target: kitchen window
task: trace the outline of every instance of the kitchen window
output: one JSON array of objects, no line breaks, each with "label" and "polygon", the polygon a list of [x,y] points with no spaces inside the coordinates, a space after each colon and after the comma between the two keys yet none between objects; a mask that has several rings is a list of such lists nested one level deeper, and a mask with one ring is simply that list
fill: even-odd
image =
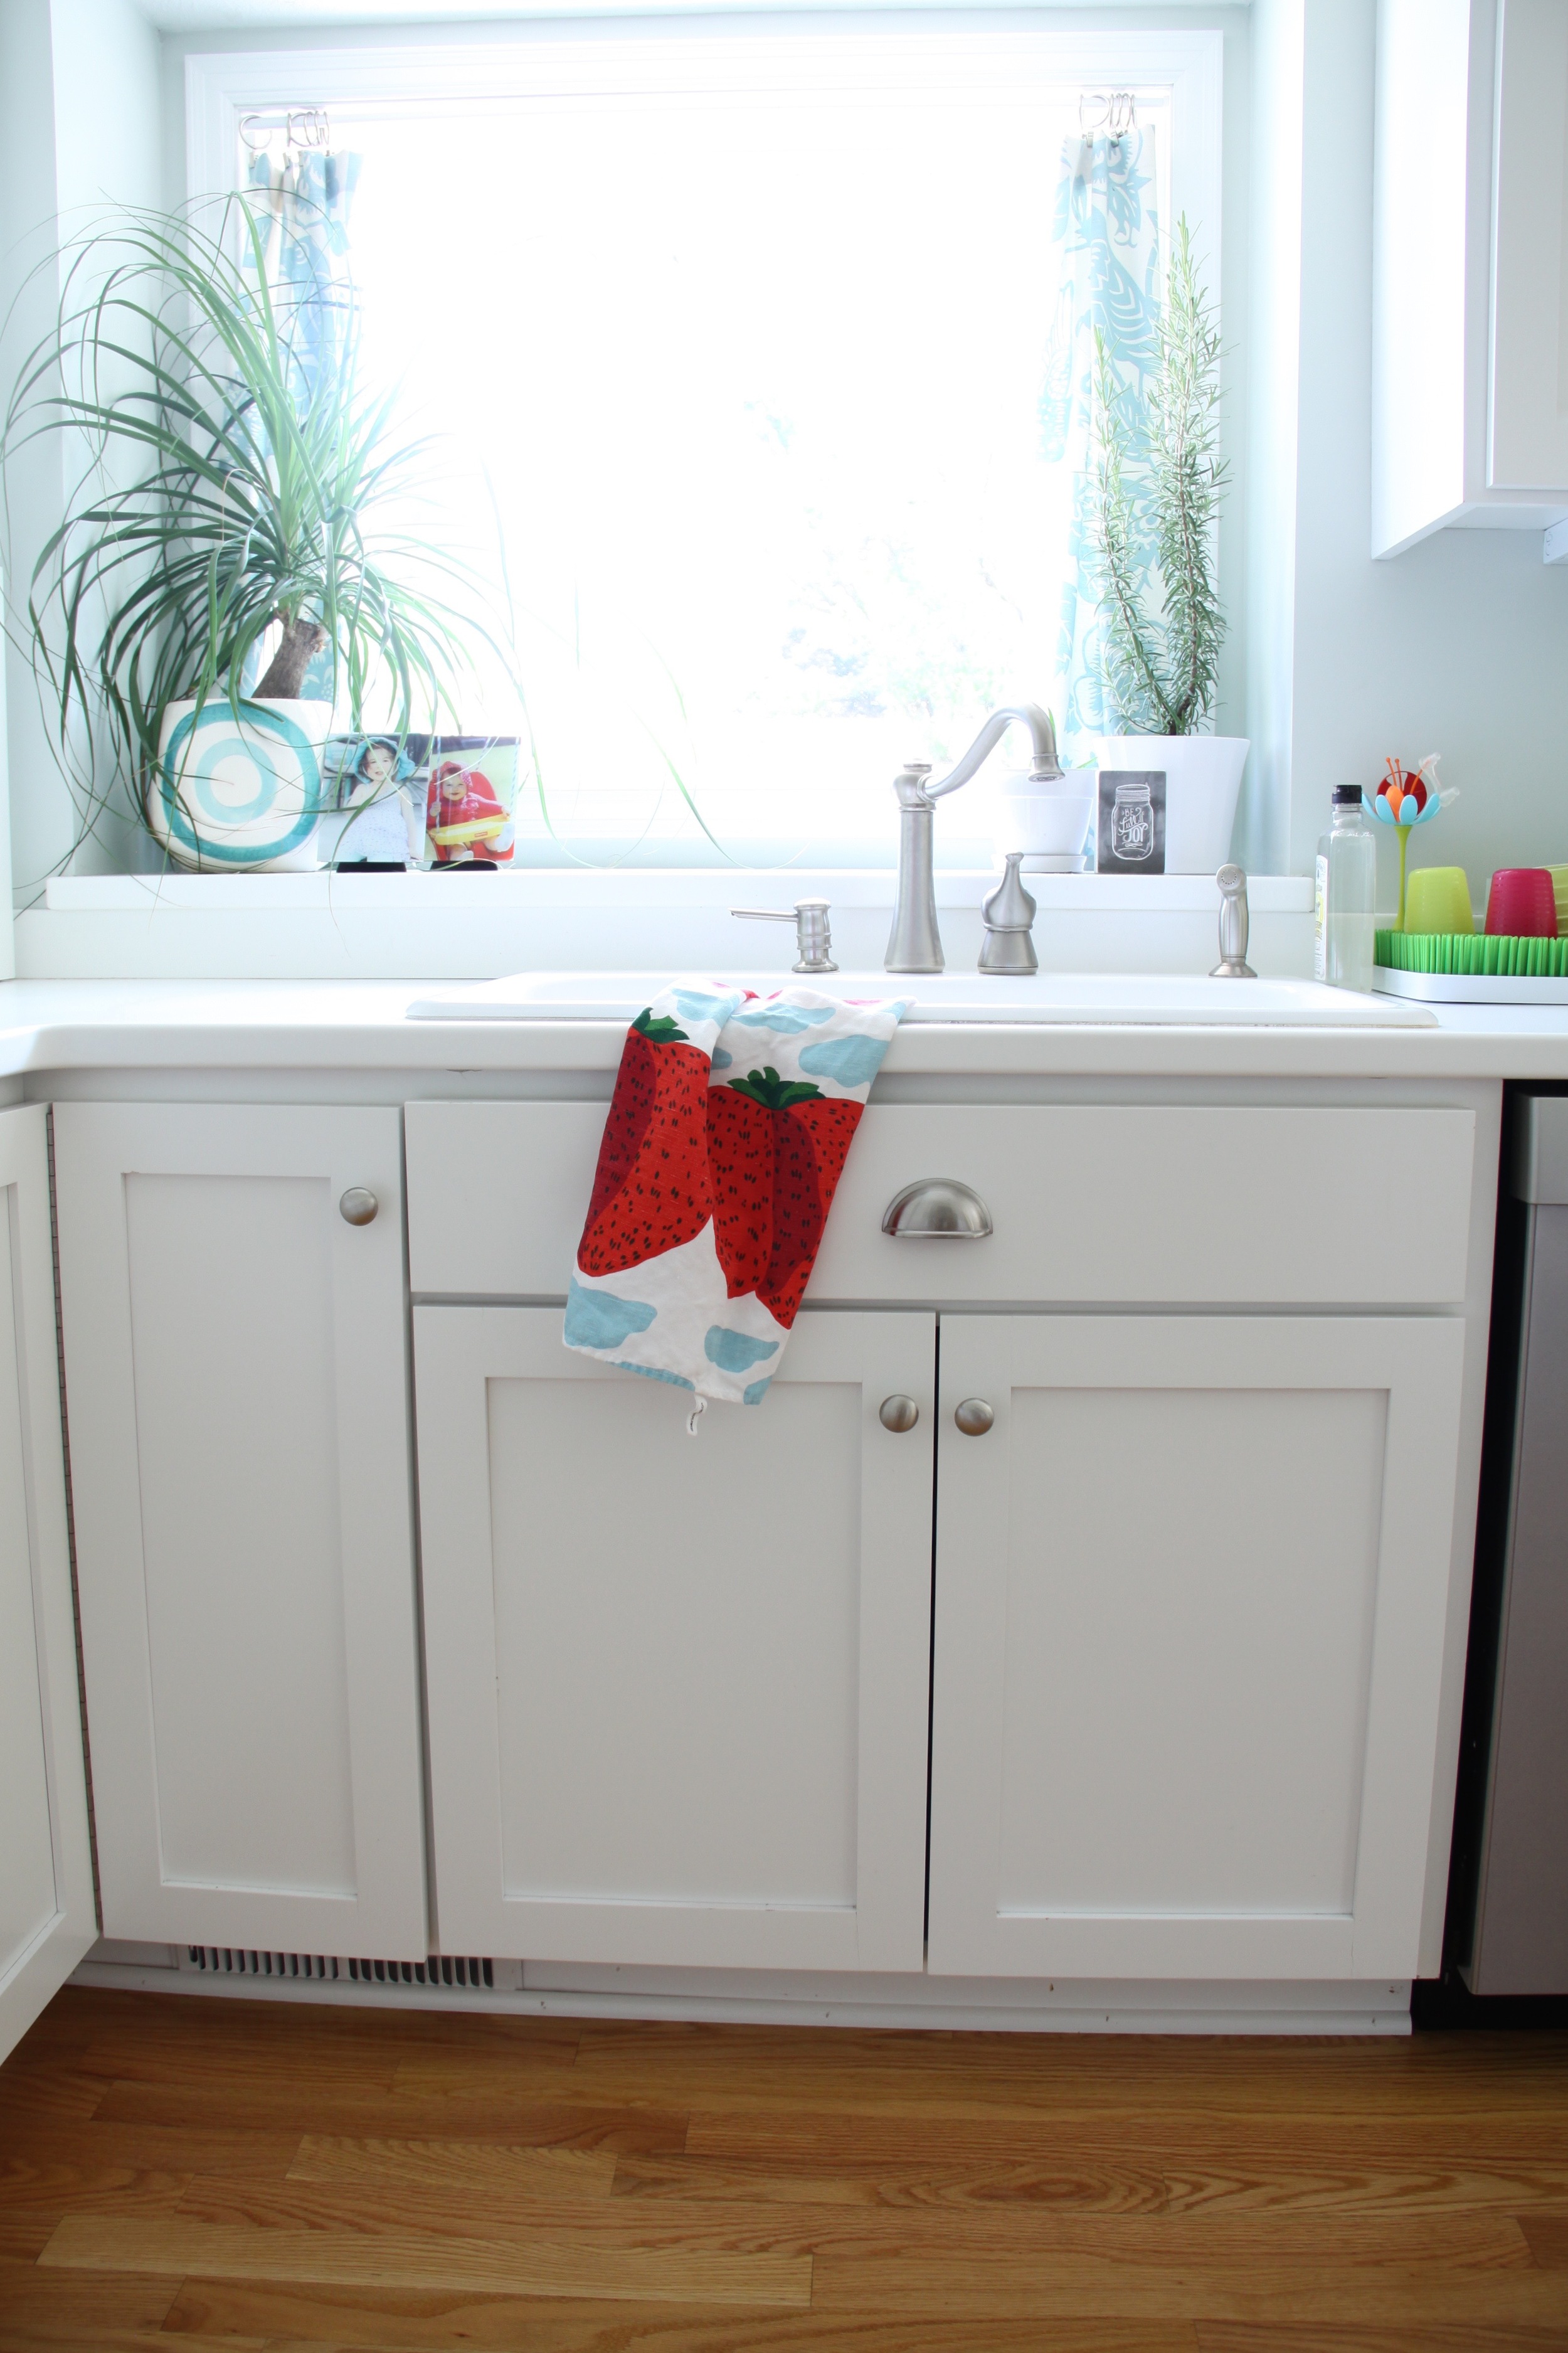
[{"label": "kitchen window", "polygon": [[[289,109],[322,109],[334,150],[361,157],[348,230],[368,367],[401,386],[405,417],[447,438],[440,524],[458,545],[481,547],[501,523],[527,712],[498,671],[481,678],[464,727],[523,734],[517,862],[886,866],[891,855],[890,775],[908,759],[955,756],[997,702],[1060,697],[1058,650],[1072,484],[1042,430],[1058,267],[1053,231],[1063,148],[1125,91],[1152,163],[1146,195],[1162,227],[1187,213],[1219,294],[1219,33],[1089,35],[900,20],[875,28],[663,23],[478,45],[190,57],[186,61],[191,192],[243,185],[257,143],[283,139]],[[962,867],[989,863],[987,792],[976,785],[939,831],[940,857]]]}]

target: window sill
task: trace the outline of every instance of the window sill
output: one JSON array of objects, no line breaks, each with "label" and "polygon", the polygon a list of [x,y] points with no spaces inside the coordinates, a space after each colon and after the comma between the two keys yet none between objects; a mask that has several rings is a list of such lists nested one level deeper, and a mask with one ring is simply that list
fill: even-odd
[{"label": "window sill", "polygon": [[[482,978],[526,969],[645,968],[788,971],[791,936],[784,928],[736,923],[729,911],[737,904],[786,908],[802,896],[829,900],[836,955],[845,969],[880,967],[897,879],[891,870],[524,870],[472,873],[64,876],[49,882],[42,903],[16,918],[16,971],[21,977]],[[1044,875],[1026,878],[1039,910],[1034,934],[1042,965],[1058,970],[1193,970],[1214,958],[1218,893],[1211,876],[1115,877]],[[1312,888],[1307,878],[1263,876],[1249,881],[1254,947],[1272,972],[1310,971]],[[949,870],[935,878],[949,965],[973,965],[981,937],[979,905],[998,880],[994,871]]]}]

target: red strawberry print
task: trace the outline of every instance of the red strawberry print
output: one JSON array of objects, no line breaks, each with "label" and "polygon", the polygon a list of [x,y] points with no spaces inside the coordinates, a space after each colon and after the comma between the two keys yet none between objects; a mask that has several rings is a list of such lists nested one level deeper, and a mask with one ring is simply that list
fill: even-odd
[{"label": "red strawberry print", "polygon": [[780,1324],[789,1329],[798,1310],[862,1106],[858,1102],[825,1096],[815,1084],[785,1081],[771,1066],[710,1091],[708,1110],[716,1243],[731,1298],[753,1290]]},{"label": "red strawberry print", "polygon": [[773,1122],[771,1110],[731,1083],[709,1087],[707,1108],[708,1140],[716,1248],[731,1299],[757,1290],[766,1277],[773,1235]]},{"label": "red strawberry print", "polygon": [[654,1018],[645,1009],[628,1032],[601,1146],[588,1215],[576,1260],[580,1271],[599,1275],[620,1271],[696,1238],[712,1212],[708,1166],[706,1103],[710,1059],[668,1016]]}]

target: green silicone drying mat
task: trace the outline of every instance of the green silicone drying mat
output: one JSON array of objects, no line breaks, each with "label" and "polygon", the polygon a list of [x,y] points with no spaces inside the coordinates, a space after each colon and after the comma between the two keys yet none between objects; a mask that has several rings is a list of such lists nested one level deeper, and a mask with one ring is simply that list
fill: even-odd
[{"label": "green silicone drying mat", "polygon": [[1428,1002],[1568,1005],[1568,939],[1470,934],[1415,934],[1380,930],[1375,935],[1374,990]]},{"label": "green silicone drying mat", "polygon": [[1376,933],[1374,960],[1378,966],[1404,972],[1443,976],[1547,978],[1568,978],[1568,939],[1455,933],[1417,934],[1388,930]]}]

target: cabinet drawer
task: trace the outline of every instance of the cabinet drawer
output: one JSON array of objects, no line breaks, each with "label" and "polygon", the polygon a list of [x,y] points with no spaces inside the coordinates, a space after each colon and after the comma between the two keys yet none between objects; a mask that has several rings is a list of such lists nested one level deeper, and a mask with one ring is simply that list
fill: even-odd
[{"label": "cabinet drawer", "polygon": [[[811,1285],[812,1302],[953,1300],[1092,1303],[1451,1304],[1465,1298],[1475,1133],[1469,1110],[1173,1106],[870,1106],[857,1134]],[[411,1280],[415,1293],[464,1297],[563,1295],[591,1188],[605,1107],[574,1103],[410,1103],[406,1129]],[[995,1225],[985,1240],[895,1240],[879,1230],[885,1206],[905,1185],[925,1176],[959,1179],[981,1194]]]}]

